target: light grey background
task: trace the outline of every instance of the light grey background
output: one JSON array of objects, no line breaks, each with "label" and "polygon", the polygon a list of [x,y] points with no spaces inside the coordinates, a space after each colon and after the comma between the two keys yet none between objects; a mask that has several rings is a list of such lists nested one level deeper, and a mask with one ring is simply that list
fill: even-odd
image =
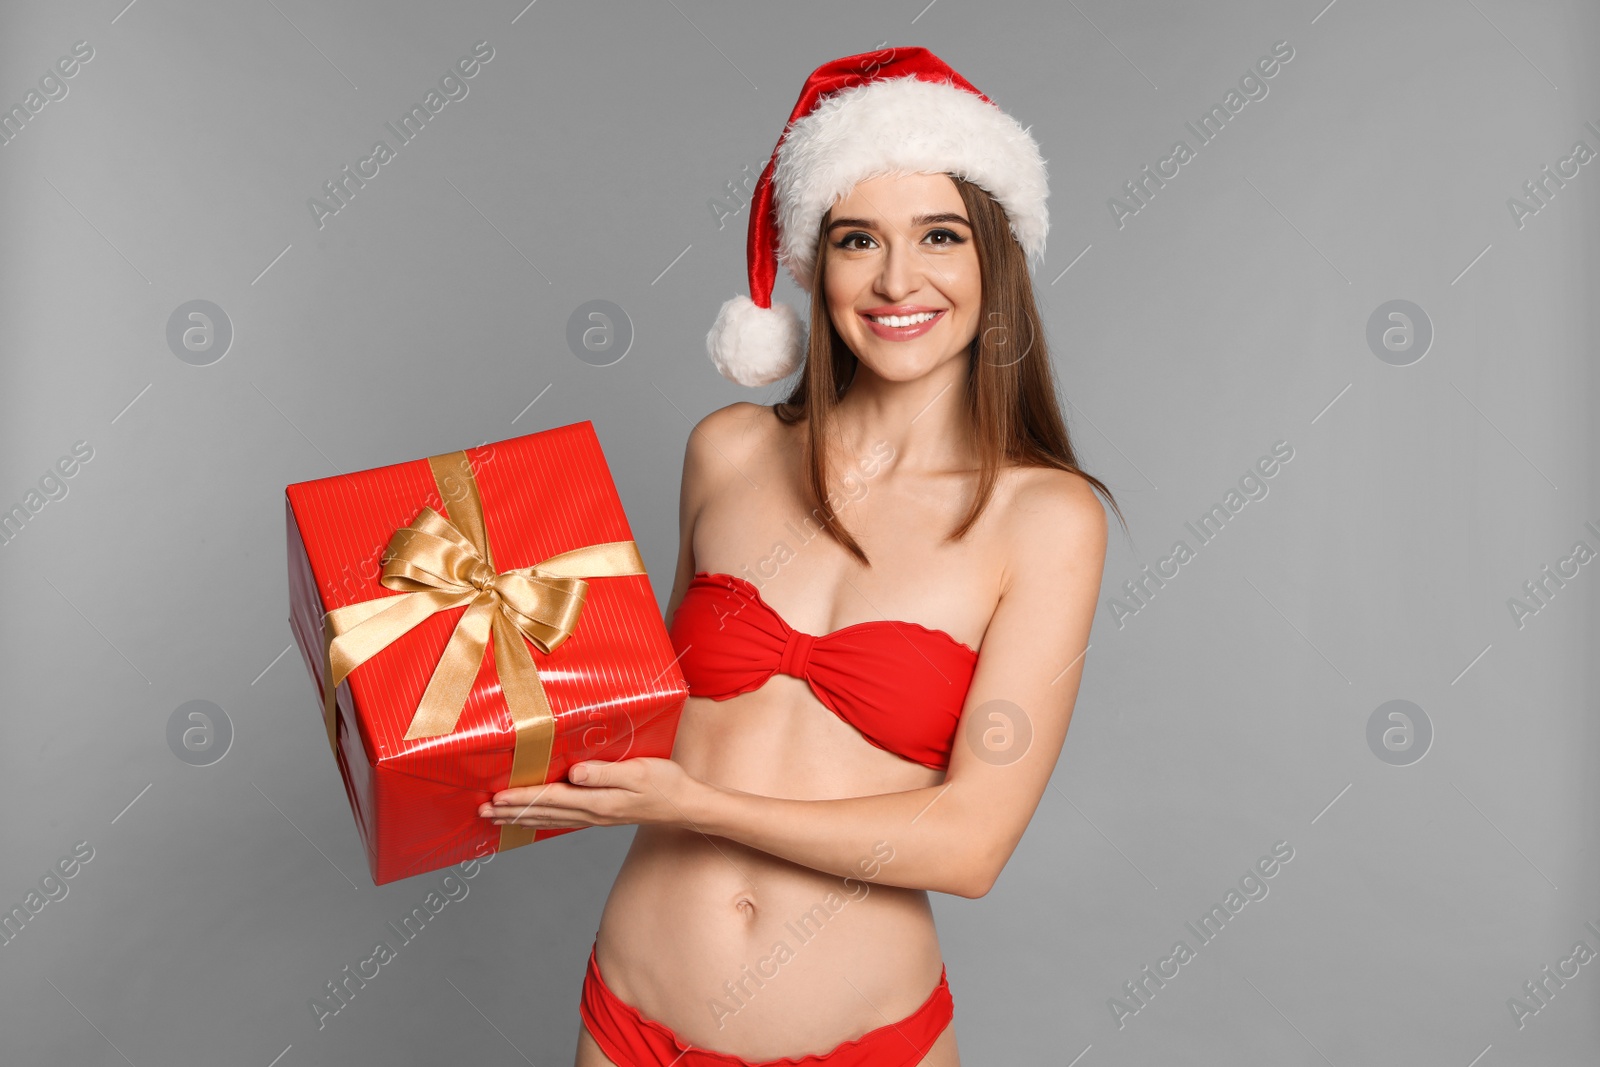
[{"label": "light grey background", "polygon": [[[1593,378],[1599,162],[1586,165],[1519,229],[1506,202],[1581,140],[1600,151],[1594,5],[1503,0],[1177,3],[658,3],[105,3],[8,5],[0,23],[0,104],[10,108],[80,39],[95,55],[0,153],[0,507],[10,508],[80,439],[95,454],[0,553],[4,776],[0,780],[0,902],[9,909],[81,840],[95,855],[0,953],[0,1039],[6,1064],[569,1064],[584,960],[631,829],[587,830],[499,857],[321,1031],[307,1003],[438,884],[431,874],[375,889],[286,619],[283,485],[593,419],[663,604],[674,572],[677,477],[691,420],[736,399],[775,400],[717,377],[702,341],[721,301],[744,288],[745,215],[726,187],[763,164],[811,68],[885,43],[929,46],[1033,130],[1050,164],[1052,233],[1038,288],[1082,459],[1119,494],[1133,535],[1114,529],[1086,677],[1059,769],[1004,876],[985,899],[936,898],[965,1063],[1590,1065],[1600,1049],[1600,962],[1591,962],[1519,1029],[1506,1002],[1600,927],[1595,649],[1600,564],[1589,563],[1519,628],[1507,602],[1581,541],[1600,549]],[[306,205],[482,39],[495,57],[321,229]],[[1282,39],[1295,57],[1121,229],[1106,205]],[[1279,440],[1295,454],[1212,542],[1120,627],[1110,602],[1157,560]],[[568,350],[568,317],[596,298],[621,306],[635,334],[625,358],[597,368]],[[223,308],[235,335],[222,360],[193,367],[167,347],[168,317],[196,298]],[[1419,305],[1435,333],[1424,359],[1393,367],[1368,348],[1368,317],[1396,298]],[[168,749],[168,719],[191,699],[220,705],[234,734],[224,759],[196,768]],[[1368,746],[1368,719],[1396,698],[1421,707],[1434,733],[1425,759],[1394,767]],[[1295,855],[1210,945],[1186,931],[1278,840]],[[1107,1003],[1182,938],[1197,955],[1121,1028]]]}]

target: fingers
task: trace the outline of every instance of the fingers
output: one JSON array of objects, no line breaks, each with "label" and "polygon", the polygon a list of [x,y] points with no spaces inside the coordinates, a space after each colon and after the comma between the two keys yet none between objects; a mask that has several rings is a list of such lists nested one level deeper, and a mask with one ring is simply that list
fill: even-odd
[{"label": "fingers", "polygon": [[514,824],[538,829],[587,827],[604,824],[598,817],[586,812],[538,806],[501,806],[487,805],[479,813],[496,825]]},{"label": "fingers", "polygon": [[565,781],[553,781],[538,785],[512,787],[496,792],[490,800],[500,804],[529,804],[538,803],[559,806],[578,806],[587,802],[585,798],[595,787],[609,786],[630,787],[634,785],[635,770],[622,764],[600,761],[585,761],[570,768],[568,773],[573,781],[581,781],[583,785],[575,785]]},{"label": "fingers", "polygon": [[568,785],[565,792],[549,791],[549,786],[505,790],[489,802],[480,804],[477,809],[480,816],[498,822],[513,821],[523,825],[542,827],[552,825],[554,821],[578,821],[578,825],[603,825],[610,811],[604,796]]},{"label": "fingers", "polygon": [[493,820],[493,825],[499,826],[506,825],[508,821],[512,824],[538,830],[549,829],[573,829],[588,828],[601,824],[568,820],[554,819],[548,819],[530,820],[526,818],[520,818],[511,820]]},{"label": "fingers", "polygon": [[637,768],[628,761],[614,762],[589,760],[573,765],[568,771],[568,777],[570,781],[581,784],[585,789],[600,786],[630,786],[634,784],[634,773]]},{"label": "fingers", "polygon": [[576,806],[584,801],[586,793],[579,787],[561,782],[552,782],[540,785],[512,787],[496,792],[490,799],[491,803],[503,806],[523,807],[537,804],[558,807]]},{"label": "fingers", "polygon": [[610,810],[617,802],[610,789],[596,791],[601,785],[629,789],[638,770],[625,764],[600,761],[585,761],[568,770],[569,776],[584,783],[580,785],[557,781],[531,786],[511,787],[495,793],[488,802],[479,805],[478,814],[500,825],[511,823],[538,828],[575,828],[610,824]]},{"label": "fingers", "polygon": [[479,805],[478,814],[482,817],[499,821],[523,819],[592,819],[597,813],[587,807],[581,808],[544,804],[489,804]]}]

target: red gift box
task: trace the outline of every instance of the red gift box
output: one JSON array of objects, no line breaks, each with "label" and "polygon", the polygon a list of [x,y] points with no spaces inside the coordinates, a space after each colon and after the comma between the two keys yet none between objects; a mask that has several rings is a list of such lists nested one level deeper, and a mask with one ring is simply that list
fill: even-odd
[{"label": "red gift box", "polygon": [[571,831],[495,825],[476,811],[501,788],[563,780],[572,763],[669,755],[688,690],[593,427],[586,421],[467,450],[286,486],[291,627],[323,704],[326,727],[377,885]]}]

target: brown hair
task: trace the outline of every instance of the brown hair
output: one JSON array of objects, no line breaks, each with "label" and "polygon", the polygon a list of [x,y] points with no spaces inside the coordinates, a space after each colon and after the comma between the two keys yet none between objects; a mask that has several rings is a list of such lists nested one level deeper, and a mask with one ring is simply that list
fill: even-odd
[{"label": "brown hair", "polygon": [[[1080,468],[1058,403],[1054,375],[1024,253],[1011,232],[1003,207],[979,186],[951,174],[971,220],[981,280],[980,327],[969,349],[966,406],[979,453],[979,481],[970,508],[945,540],[959,540],[972,528],[990,502],[1002,463],[1058,468],[1079,474],[1104,496],[1126,531],[1126,522],[1107,486]],[[786,400],[773,406],[776,416],[787,425],[806,419],[805,460],[808,488],[816,502],[829,500],[826,447],[834,429],[835,409],[860,363],[834,328],[824,293],[827,230],[832,214],[831,208],[821,220],[812,282],[808,350],[802,372]],[[812,511],[829,533],[864,565],[871,565],[866,554],[831,509],[824,504]],[[1021,356],[1013,355],[1012,332],[1023,335]],[[1005,329],[1007,323],[1018,323],[1020,330]],[[999,327],[981,325],[998,321]]]}]

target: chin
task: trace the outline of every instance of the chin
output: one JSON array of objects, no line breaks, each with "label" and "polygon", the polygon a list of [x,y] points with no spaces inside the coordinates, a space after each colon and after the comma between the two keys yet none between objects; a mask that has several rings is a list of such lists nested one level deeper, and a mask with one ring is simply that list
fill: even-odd
[{"label": "chin", "polygon": [[933,345],[912,348],[909,342],[886,342],[876,338],[864,339],[859,347],[851,346],[860,361],[880,377],[893,381],[910,380],[926,375],[948,360],[961,354],[942,353]]},{"label": "chin", "polygon": [[927,375],[935,369],[942,361],[931,357],[921,357],[909,353],[898,358],[881,358],[879,353],[874,352],[867,358],[861,358],[858,354],[858,359],[877,376],[888,381],[911,381]]}]

